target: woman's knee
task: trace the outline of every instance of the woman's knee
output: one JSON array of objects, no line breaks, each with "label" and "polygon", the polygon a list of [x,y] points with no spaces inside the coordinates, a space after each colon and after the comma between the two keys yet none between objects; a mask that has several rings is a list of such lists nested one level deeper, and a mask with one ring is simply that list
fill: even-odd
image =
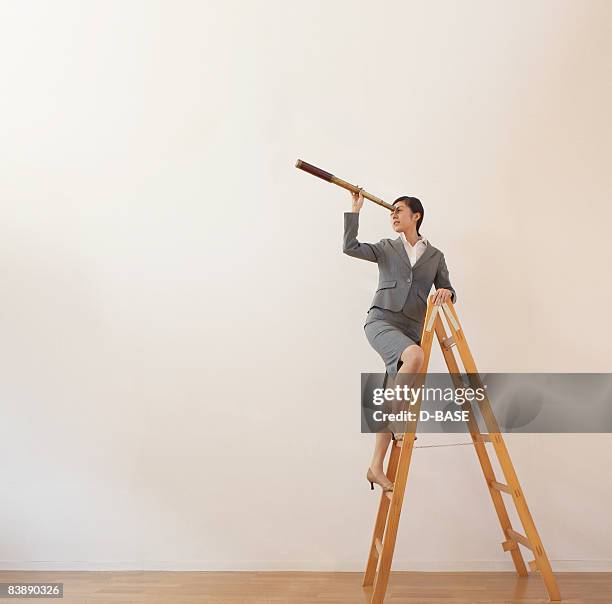
[{"label": "woman's knee", "polygon": [[413,371],[418,371],[423,363],[424,357],[424,352],[422,348],[418,345],[410,345],[402,352],[401,359],[404,365],[408,368],[408,367]]}]

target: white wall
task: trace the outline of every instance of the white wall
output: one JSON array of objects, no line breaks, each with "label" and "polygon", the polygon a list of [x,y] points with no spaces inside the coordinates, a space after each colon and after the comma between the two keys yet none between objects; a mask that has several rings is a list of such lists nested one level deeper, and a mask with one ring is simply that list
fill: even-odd
[{"label": "white wall", "polygon": [[[359,374],[382,369],[363,333],[362,325],[376,282],[376,266],[341,254],[342,213],[350,208],[350,194],[293,168],[298,156],[387,198],[417,194],[427,207],[423,231],[445,254],[458,297],[458,311],[480,369],[486,371],[610,372],[610,189],[612,3],[591,1],[420,2],[111,2],[5,2],[0,5],[1,131],[0,228],[2,411],[1,433],[0,568],[323,569],[362,570],[378,501],[364,479],[374,437],[359,433]],[[612,569],[611,486],[606,478],[612,456],[610,435],[522,435],[506,439],[533,514],[555,569]],[[416,451],[393,568],[512,568],[474,453],[468,446]],[[392,235],[386,213],[372,204],[364,209],[360,236],[365,242]],[[422,444],[440,442],[440,436],[423,436]],[[432,367],[442,368],[439,350]]]}]

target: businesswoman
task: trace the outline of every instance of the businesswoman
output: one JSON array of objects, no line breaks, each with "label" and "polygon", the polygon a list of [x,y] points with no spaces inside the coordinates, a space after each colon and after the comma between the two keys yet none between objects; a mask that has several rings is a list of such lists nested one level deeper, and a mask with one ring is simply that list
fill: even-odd
[{"label": "businesswoman", "polygon": [[[393,202],[394,209],[390,216],[392,227],[399,236],[394,239],[385,238],[376,243],[364,243],[357,240],[359,216],[364,201],[362,190],[352,194],[352,212],[344,212],[344,237],[343,250],[347,255],[377,263],[379,270],[379,283],[365,320],[364,331],[369,343],[383,359],[388,376],[395,381],[399,381],[402,374],[416,374],[421,368],[425,357],[419,344],[431,286],[435,284],[434,304],[439,305],[449,300],[456,303],[456,293],[450,282],[448,271],[443,253],[432,245],[419,231],[424,217],[424,210],[420,200],[414,197],[402,196]],[[376,433],[375,449],[366,477],[373,489],[373,483],[379,484],[384,491],[393,491],[393,484],[384,473],[383,462],[392,436],[391,432]]]}]

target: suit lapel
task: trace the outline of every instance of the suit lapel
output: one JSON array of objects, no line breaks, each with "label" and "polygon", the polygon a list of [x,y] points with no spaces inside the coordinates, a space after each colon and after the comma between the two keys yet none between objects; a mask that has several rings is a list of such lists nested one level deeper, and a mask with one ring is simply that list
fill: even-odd
[{"label": "suit lapel", "polygon": [[435,250],[432,245],[428,243],[425,248],[425,250],[420,257],[419,257],[414,266],[416,267],[425,262],[435,254]]},{"label": "suit lapel", "polygon": [[406,264],[411,268],[412,268],[410,261],[402,241],[401,236],[395,239],[391,242],[394,248],[399,255]]}]

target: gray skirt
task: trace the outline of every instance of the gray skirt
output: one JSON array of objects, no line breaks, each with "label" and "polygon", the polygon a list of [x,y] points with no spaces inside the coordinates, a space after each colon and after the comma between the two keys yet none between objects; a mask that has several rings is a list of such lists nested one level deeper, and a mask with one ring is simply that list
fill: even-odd
[{"label": "gray skirt", "polygon": [[422,326],[422,322],[417,322],[407,317],[401,312],[395,312],[373,306],[368,313],[364,328],[365,334],[370,344],[382,358],[388,375],[395,379],[402,363],[401,355],[406,348],[411,345],[420,344]]}]

